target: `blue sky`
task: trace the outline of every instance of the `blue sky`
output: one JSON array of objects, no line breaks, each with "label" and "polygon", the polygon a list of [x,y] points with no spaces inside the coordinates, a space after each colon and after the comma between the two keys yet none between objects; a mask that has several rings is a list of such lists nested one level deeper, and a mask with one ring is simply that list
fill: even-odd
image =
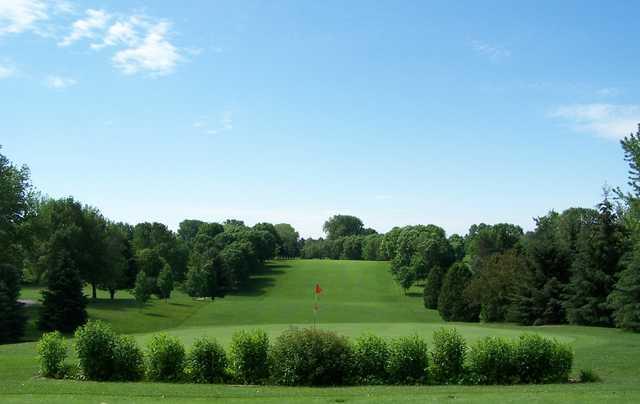
[{"label": "blue sky", "polygon": [[533,217],[574,206],[593,206],[600,200],[602,184],[625,185],[626,169],[618,139],[634,130],[640,120],[638,39],[640,5],[621,2],[508,2],[348,1],[80,1],[0,0],[0,143],[10,160],[30,165],[34,186],[52,197],[71,195],[102,210],[110,218],[129,222],[162,221],[174,229],[184,217],[215,221],[231,217],[247,221],[291,222],[303,236],[321,236],[323,220],[335,213],[356,214],[368,225],[384,232],[395,225],[435,223],[450,232],[464,233],[472,223],[513,222],[530,230]]}]

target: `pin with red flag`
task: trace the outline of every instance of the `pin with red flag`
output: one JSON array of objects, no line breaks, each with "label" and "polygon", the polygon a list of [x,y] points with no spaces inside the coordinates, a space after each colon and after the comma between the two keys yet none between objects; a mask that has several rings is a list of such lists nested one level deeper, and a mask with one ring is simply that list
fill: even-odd
[{"label": "pin with red flag", "polygon": [[315,289],[315,294],[317,295],[321,293],[322,291],[322,290],[319,284],[316,284]]},{"label": "pin with red flag", "polygon": [[314,322],[317,327],[318,321],[318,312],[319,308],[318,297],[322,292],[322,288],[320,286],[318,282],[315,286],[314,291],[314,296],[315,300],[314,305]]}]

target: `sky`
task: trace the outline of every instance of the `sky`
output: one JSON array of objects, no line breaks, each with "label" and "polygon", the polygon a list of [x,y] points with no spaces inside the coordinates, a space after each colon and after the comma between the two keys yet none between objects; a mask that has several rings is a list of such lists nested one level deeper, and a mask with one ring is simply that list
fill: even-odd
[{"label": "sky", "polygon": [[129,222],[160,221],[175,229],[184,218],[218,221],[233,217],[251,224],[262,221],[292,223],[304,238],[322,236],[322,223],[333,214],[354,214],[381,233],[400,225],[432,223],[463,235],[473,223],[511,222],[530,230],[537,216],[575,206],[592,207],[602,199],[602,185],[625,186],[627,170],[619,140],[635,130],[640,117],[638,40],[640,4],[632,2],[544,1],[517,2],[469,1],[160,1],[0,0],[0,143],[4,156],[30,167],[34,186],[49,197],[72,196],[99,209],[112,220]]}]

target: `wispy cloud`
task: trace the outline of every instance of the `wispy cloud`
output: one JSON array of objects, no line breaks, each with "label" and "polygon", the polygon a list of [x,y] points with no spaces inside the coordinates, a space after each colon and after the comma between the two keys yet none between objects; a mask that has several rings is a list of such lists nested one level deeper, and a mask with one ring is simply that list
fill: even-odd
[{"label": "wispy cloud", "polygon": [[614,97],[620,94],[620,90],[618,88],[612,87],[606,87],[600,89],[596,91],[597,96],[608,97]]},{"label": "wispy cloud", "polygon": [[511,56],[511,51],[501,46],[493,44],[478,40],[472,40],[471,45],[472,49],[477,53],[483,56],[488,58],[493,61],[498,61],[507,58]]},{"label": "wispy cloud", "polygon": [[232,111],[226,111],[222,113],[222,118],[218,120],[213,124],[209,124],[207,118],[202,117],[197,120],[193,122],[192,126],[196,129],[202,130],[203,133],[211,135],[215,135],[224,132],[233,130],[233,115]]},{"label": "wispy cloud", "polygon": [[6,79],[8,78],[16,75],[17,71],[15,68],[9,65],[0,64],[0,79]]},{"label": "wispy cloud", "polygon": [[94,38],[101,31],[105,28],[111,16],[106,11],[102,10],[89,9],[84,13],[86,14],[85,18],[76,20],[72,25],[72,29],[70,33],[61,40],[58,44],[60,46],[68,46],[77,41],[86,38]]},{"label": "wispy cloud", "polygon": [[567,122],[573,130],[580,132],[589,133],[601,137],[612,139],[620,139],[630,134],[637,126],[640,121],[640,105],[599,104],[595,103],[593,104],[580,104],[566,105],[555,108],[550,114],[551,117],[561,119]]},{"label": "wispy cloud", "polygon": [[0,35],[12,33],[19,33],[35,29],[36,24],[41,21],[48,19],[48,7],[47,2],[40,0],[2,0],[0,3]]},{"label": "wispy cloud", "polygon": [[53,75],[49,75],[45,80],[45,85],[50,88],[55,89],[64,89],[76,85],[77,81],[75,79],[64,77]]}]

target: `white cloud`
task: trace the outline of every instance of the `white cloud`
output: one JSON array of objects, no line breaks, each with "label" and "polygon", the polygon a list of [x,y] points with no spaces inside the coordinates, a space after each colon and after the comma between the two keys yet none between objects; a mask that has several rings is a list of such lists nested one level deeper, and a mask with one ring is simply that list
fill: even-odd
[{"label": "white cloud", "polygon": [[55,89],[62,89],[70,87],[78,83],[75,79],[58,76],[51,75],[46,78],[45,83],[47,87]]},{"label": "white cloud", "polygon": [[123,50],[117,52],[112,59],[114,66],[120,70],[125,74],[130,75],[145,71],[149,72],[154,76],[159,76],[169,74],[173,72],[176,66],[182,59],[177,48],[166,39],[171,24],[165,21],[153,25],[148,31],[144,39],[141,43]]},{"label": "white cloud", "polygon": [[231,130],[233,129],[233,125],[232,112],[228,111],[224,112],[223,117],[221,121],[223,131],[224,130]]},{"label": "white cloud", "polygon": [[37,23],[48,18],[47,8],[47,2],[40,0],[0,0],[0,35],[12,33],[19,33],[30,30],[34,30]]},{"label": "white cloud", "polygon": [[88,9],[86,12],[86,18],[77,20],[72,25],[72,30],[70,34],[63,38],[64,39],[57,44],[60,46],[67,46],[79,40],[86,38],[94,38],[101,31],[105,28],[111,16],[103,10]]},{"label": "white cloud", "polygon": [[574,130],[581,132],[590,133],[602,137],[612,139],[620,139],[634,131],[640,121],[640,105],[593,104],[576,104],[561,106],[552,111],[549,116],[566,120]]},{"label": "white cloud", "polygon": [[491,44],[479,40],[475,40],[471,42],[472,49],[479,54],[489,58],[493,61],[497,61],[511,56],[511,51],[503,47]]},{"label": "white cloud", "polygon": [[10,66],[0,64],[0,79],[5,79],[14,76],[16,73],[16,69]]}]

